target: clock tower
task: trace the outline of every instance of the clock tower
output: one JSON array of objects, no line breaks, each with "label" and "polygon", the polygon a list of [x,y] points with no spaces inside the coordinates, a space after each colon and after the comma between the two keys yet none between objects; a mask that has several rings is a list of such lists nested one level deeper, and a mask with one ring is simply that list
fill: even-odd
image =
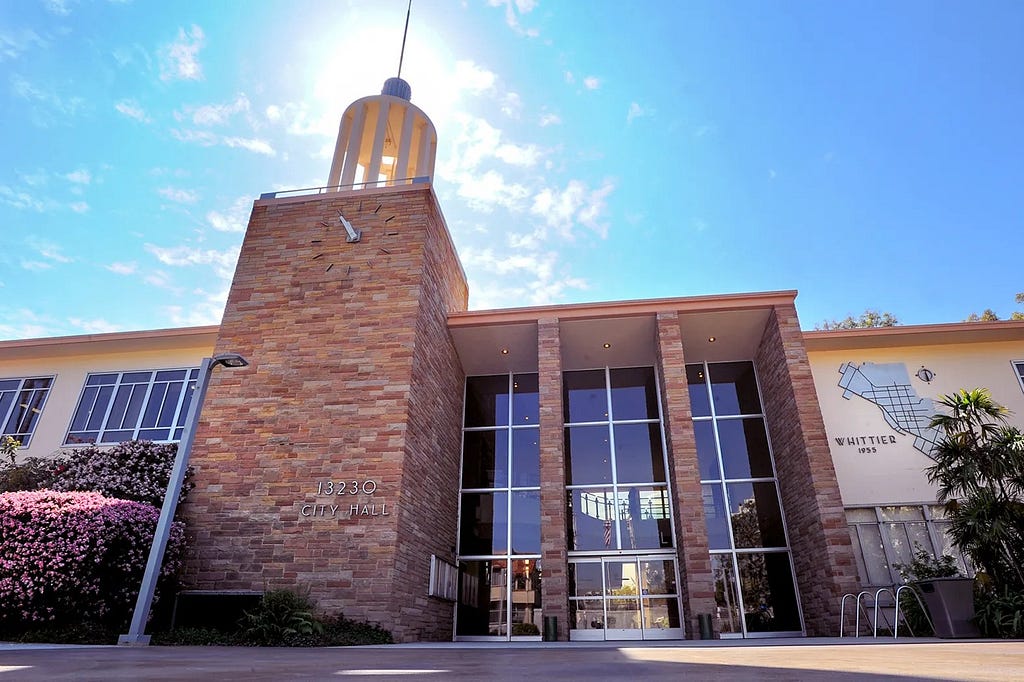
[{"label": "clock tower", "polygon": [[453,603],[428,594],[432,565],[454,562],[464,376],[447,323],[448,313],[467,309],[467,283],[432,186],[436,139],[433,123],[410,101],[409,85],[397,77],[386,81],[382,94],[357,100],[343,114],[327,187],[312,191],[263,194],[254,204],[214,351],[242,353],[251,363],[246,369],[213,375],[192,455],[195,486],[184,509],[193,539],[183,589],[205,592],[259,591],[278,588],[308,590],[320,611],[381,624],[400,641],[451,640]]}]

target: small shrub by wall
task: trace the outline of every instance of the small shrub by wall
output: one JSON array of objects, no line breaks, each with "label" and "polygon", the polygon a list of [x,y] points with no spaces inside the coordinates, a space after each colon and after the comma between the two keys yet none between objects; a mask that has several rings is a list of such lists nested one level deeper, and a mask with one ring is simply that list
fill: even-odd
[{"label": "small shrub by wall", "polygon": [[[93,622],[117,626],[128,622],[137,596],[160,510],[150,504],[110,498],[94,492],[64,492],[43,490],[0,494],[0,631],[13,631],[33,625]],[[172,528],[162,572],[163,577],[173,575],[179,570],[184,540],[183,526],[177,522]]]}]

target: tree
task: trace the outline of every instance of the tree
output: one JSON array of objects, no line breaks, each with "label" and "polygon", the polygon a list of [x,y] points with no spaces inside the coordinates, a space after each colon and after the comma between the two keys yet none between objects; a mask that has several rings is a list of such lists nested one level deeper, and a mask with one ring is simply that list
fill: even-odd
[{"label": "tree", "polygon": [[945,503],[953,542],[987,574],[996,588],[1024,589],[1024,452],[1024,435],[1016,428],[1007,425],[1008,410],[994,401],[987,390],[981,388],[942,396],[939,402],[947,411],[933,416],[931,426],[943,429],[944,435],[931,454],[935,463],[925,471],[930,482],[937,484],[939,501]]},{"label": "tree", "polygon": [[963,321],[968,322],[983,322],[996,321],[1000,320],[999,316],[991,309],[987,307],[980,315],[976,313],[972,313]]},{"label": "tree", "polygon": [[888,312],[880,312],[871,309],[867,309],[857,318],[850,316],[842,320],[826,320],[815,326],[815,330],[843,330],[865,328],[892,327],[900,324],[898,319],[892,314]]}]

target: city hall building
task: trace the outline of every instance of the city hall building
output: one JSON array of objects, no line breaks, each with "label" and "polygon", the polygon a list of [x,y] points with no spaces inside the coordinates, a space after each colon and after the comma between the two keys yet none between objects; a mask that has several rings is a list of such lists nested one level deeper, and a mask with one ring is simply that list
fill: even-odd
[{"label": "city hall building", "polygon": [[682,639],[709,633],[724,637],[836,635],[843,594],[898,581],[895,564],[908,560],[916,545],[934,553],[950,551],[942,509],[924,472],[939,434],[928,425],[935,396],[981,385],[1017,414],[1024,413],[1024,322],[1000,322],[803,333],[790,291],[468,311],[466,279],[431,182],[437,138],[430,120],[410,102],[408,84],[391,78],[380,95],[357,100],[344,114],[326,189],[264,195],[255,202],[220,326],[0,342],[0,428],[23,442],[21,456],[44,456],[87,443],[180,439],[202,357],[239,353],[250,365],[214,371],[192,451],[195,486],[183,510],[191,538],[184,584],[193,595],[284,588],[307,588],[321,610],[381,624],[400,641],[468,639],[539,639],[547,622],[562,640]]}]

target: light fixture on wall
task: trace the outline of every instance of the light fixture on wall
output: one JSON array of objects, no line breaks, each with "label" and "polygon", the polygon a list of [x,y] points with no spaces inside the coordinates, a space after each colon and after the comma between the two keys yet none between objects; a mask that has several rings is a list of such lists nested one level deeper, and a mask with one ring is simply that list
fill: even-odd
[{"label": "light fixture on wall", "polygon": [[933,379],[936,374],[922,365],[920,369],[916,373],[917,378],[918,378],[926,383],[930,383]]},{"label": "light fixture on wall", "polygon": [[710,336],[709,335],[708,340],[710,343],[714,343],[716,341],[716,337],[714,336]]},{"label": "light fixture on wall", "polygon": [[603,345],[604,350],[605,349],[609,349],[611,348],[611,344],[607,342],[606,341]]}]

